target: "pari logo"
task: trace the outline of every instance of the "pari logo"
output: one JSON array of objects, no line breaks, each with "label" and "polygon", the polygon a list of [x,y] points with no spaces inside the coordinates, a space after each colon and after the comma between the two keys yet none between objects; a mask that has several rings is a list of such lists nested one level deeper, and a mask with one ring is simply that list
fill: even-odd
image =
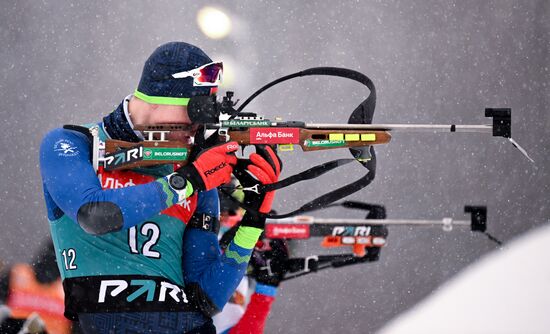
[{"label": "pari logo", "polygon": [[309,224],[267,224],[265,232],[267,238],[277,238],[300,239],[305,239],[309,238],[310,234]]},{"label": "pari logo", "polygon": [[104,158],[105,164],[105,168],[108,170],[117,166],[138,161],[143,160],[143,146],[139,144],[139,146],[127,149],[120,150],[120,151],[112,154],[106,155]]},{"label": "pari logo", "polygon": [[76,146],[71,140],[65,139],[61,139],[57,141],[56,141],[54,145],[54,152],[58,152],[58,156],[69,157],[75,156],[79,154],[79,152]]},{"label": "pari logo", "polygon": [[343,236],[341,237],[350,236],[356,236],[365,237],[369,235],[371,231],[371,227],[369,226],[335,226],[332,231],[332,236]]},{"label": "pari logo", "polygon": [[299,144],[299,128],[250,128],[250,142],[253,144]]},{"label": "pari logo", "polygon": [[111,302],[123,299],[127,302],[132,302],[141,296],[145,296],[146,302],[165,302],[168,298],[170,302],[184,303],[188,303],[186,295],[182,288],[176,285],[164,281],[160,282],[160,288],[154,280],[148,280],[138,279],[129,281],[123,280],[102,280],[101,282],[99,294],[97,302],[102,303]]}]

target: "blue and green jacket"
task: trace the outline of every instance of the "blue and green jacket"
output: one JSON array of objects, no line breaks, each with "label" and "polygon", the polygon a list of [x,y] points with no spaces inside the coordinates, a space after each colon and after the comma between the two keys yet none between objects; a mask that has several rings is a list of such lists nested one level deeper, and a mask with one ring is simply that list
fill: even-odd
[{"label": "blue and green jacket", "polygon": [[[220,252],[216,234],[198,229],[185,229],[186,224],[195,212],[219,217],[219,202],[216,189],[210,191],[195,193],[182,203],[176,203],[178,196],[167,186],[165,176],[173,172],[173,165],[168,165],[152,168],[96,173],[91,162],[91,144],[86,136],[79,132],[59,128],[48,133],[43,139],[40,150],[40,165],[48,218],[55,247],[58,267],[62,278],[66,297],[66,317],[76,320],[78,313],[111,312],[185,312],[191,310],[185,286],[191,283],[200,287],[202,297],[206,297],[215,309],[221,310],[244,275],[252,249],[261,231],[249,228],[241,229],[225,253]],[[103,123],[99,123],[101,142],[109,138]]]}]

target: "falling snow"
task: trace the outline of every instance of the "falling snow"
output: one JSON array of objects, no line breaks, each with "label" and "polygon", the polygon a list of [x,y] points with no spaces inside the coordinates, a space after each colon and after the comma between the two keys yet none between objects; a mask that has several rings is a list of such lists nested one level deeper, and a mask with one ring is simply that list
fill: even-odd
[{"label": "falling snow", "polygon": [[[80,124],[99,120],[136,88],[144,60],[158,45],[175,39],[197,44],[214,58],[223,60],[234,75],[221,90],[233,89],[242,101],[257,88],[274,79],[307,68],[321,66],[347,67],[367,74],[375,83],[378,97],[374,123],[485,124],[484,107],[511,107],[513,115],[513,137],[531,154],[537,169],[506,140],[482,134],[395,133],[390,144],[377,147],[378,167],[374,183],[349,199],[385,204],[389,218],[464,219],[463,205],[486,205],[488,209],[488,230],[505,242],[549,222],[550,160],[550,85],[550,1],[302,1],[214,1],[215,5],[225,11],[232,21],[232,31],[224,39],[208,39],[195,23],[201,2],[181,1],[136,2],[132,1],[36,1],[24,0],[4,3],[0,16],[0,85],[2,144],[0,205],[4,231],[0,235],[0,255],[5,267],[17,261],[29,261],[49,234],[38,167],[38,149],[44,133],[63,124]],[[448,233],[438,228],[390,227],[387,247],[382,252],[380,261],[298,278],[281,285],[266,328],[266,333],[301,333],[313,330],[317,333],[373,333],[397,315],[410,308],[469,265],[496,248],[487,238],[459,227]],[[271,118],[317,122],[346,122],[350,113],[369,93],[357,83],[339,78],[310,77],[293,80],[269,90],[247,108]],[[359,166],[347,166],[329,176],[279,192],[274,207],[287,212],[322,193],[356,179],[364,173]],[[350,155],[344,150],[316,154],[297,151],[283,154],[286,177],[318,163]],[[295,256],[305,256],[323,251],[315,240],[295,244]],[[362,218],[361,213],[334,208],[315,215]]]}]

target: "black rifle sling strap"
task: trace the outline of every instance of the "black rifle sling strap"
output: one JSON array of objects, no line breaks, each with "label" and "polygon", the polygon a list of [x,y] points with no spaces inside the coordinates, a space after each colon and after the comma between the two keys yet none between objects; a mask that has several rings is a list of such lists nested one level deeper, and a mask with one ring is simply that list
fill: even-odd
[{"label": "black rifle sling strap", "polygon": [[[283,188],[298,182],[311,179],[319,176],[333,169],[346,164],[352,161],[357,161],[367,168],[367,173],[361,178],[353,182],[325,194],[307,203],[301,207],[291,212],[284,214],[260,214],[268,218],[279,219],[288,217],[319,209],[358,191],[371,183],[375,176],[376,160],[373,146],[364,146],[366,147],[349,148],[355,159],[338,159],[319,165],[275,183],[264,186],[260,185],[254,190],[261,192],[265,192]],[[282,77],[268,84],[261,88],[248,98],[238,109],[239,113],[252,100],[262,92],[271,87],[281,82],[298,77],[313,75],[320,75],[335,76],[352,79],[366,86],[370,91],[369,95],[352,113],[348,121],[349,124],[371,124],[376,104],[376,91],[373,83],[366,75],[349,69],[330,67],[316,67]],[[257,214],[259,213],[251,208],[241,205],[245,209]],[[227,194],[228,192],[222,189]]]}]

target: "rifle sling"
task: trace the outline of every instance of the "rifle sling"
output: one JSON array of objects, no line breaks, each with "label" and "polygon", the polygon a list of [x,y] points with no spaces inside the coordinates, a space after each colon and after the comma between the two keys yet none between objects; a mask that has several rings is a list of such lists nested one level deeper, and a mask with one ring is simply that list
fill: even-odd
[{"label": "rifle sling", "polygon": [[[281,219],[320,209],[325,207],[360,190],[370,184],[374,178],[375,172],[367,171],[367,174],[357,180],[314,199],[295,210],[285,214],[275,214],[273,213],[265,214],[240,202],[231,196],[230,192],[223,188],[220,189],[230,199],[249,212],[259,217],[275,219]],[[258,191],[262,193],[279,189],[289,186],[298,182],[315,178],[331,170],[356,160],[354,159],[338,159],[315,166],[303,172],[294,175],[275,183],[267,185],[258,185]]]},{"label": "rifle sling", "polygon": [[[350,152],[357,159],[341,159],[322,164],[273,184],[259,187],[263,192],[279,189],[301,181],[315,178],[337,167],[348,163],[355,160],[361,163],[368,171],[363,177],[353,182],[325,194],[307,203],[298,209],[286,214],[262,214],[257,211],[240,204],[246,210],[261,217],[276,219],[280,219],[315,210],[322,208],[336,201],[356,192],[370,184],[373,180],[375,176],[375,162],[369,164],[368,159],[369,155],[374,155],[374,149],[367,147],[350,148]],[[271,87],[280,83],[294,78],[314,75],[333,76],[347,78],[358,82],[365,86],[369,89],[370,93],[366,99],[353,111],[348,120],[348,124],[371,124],[376,104],[376,90],[373,82],[365,75],[359,72],[344,68],[326,67],[317,67],[308,69],[288,75],[273,81],[264,86],[259,89],[243,102],[237,111],[240,112],[255,98],[263,92]]]}]

